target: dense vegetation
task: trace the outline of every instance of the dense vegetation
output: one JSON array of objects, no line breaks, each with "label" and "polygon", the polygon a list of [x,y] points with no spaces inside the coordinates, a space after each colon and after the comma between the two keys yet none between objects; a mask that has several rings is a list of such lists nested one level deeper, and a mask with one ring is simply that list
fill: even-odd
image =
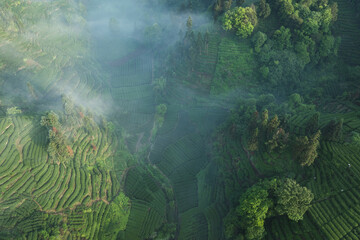
[{"label": "dense vegetation", "polygon": [[307,239],[359,239],[360,208],[359,169],[360,143],[360,28],[359,3],[345,0],[185,0],[124,1],[62,0],[46,1],[2,0],[0,7],[0,239]]}]

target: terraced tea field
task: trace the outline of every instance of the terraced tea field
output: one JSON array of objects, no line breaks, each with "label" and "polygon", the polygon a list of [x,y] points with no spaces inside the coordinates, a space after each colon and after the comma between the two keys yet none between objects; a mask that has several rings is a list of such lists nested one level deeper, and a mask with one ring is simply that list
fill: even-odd
[{"label": "terraced tea field", "polygon": [[160,130],[150,155],[150,161],[157,166],[164,175],[166,175],[173,187],[175,201],[179,222],[178,239],[218,239],[221,235],[221,220],[224,215],[226,208],[221,205],[222,193],[220,189],[210,182],[214,179],[209,176],[215,166],[211,162],[209,154],[209,146],[207,145],[210,129],[213,129],[224,120],[227,115],[227,107],[221,100],[214,98],[213,102],[208,100],[203,102],[194,100],[195,99],[202,99],[195,90],[183,89],[180,85],[174,84],[167,89],[167,97],[172,100],[165,117],[165,122],[163,126]]},{"label": "terraced tea field", "polygon": [[[0,168],[0,181],[1,195],[0,199],[1,217],[1,226],[8,228],[14,228],[26,234],[34,235],[33,231],[38,228],[35,220],[25,218],[31,213],[36,211],[41,219],[45,220],[44,214],[63,213],[65,209],[76,209],[81,204],[88,207],[101,202],[106,205],[120,192],[120,186],[115,174],[95,164],[98,160],[111,163],[117,141],[98,127],[94,133],[90,134],[80,128],[72,131],[73,141],[67,148],[71,152],[69,162],[65,164],[53,161],[49,156],[47,150],[47,130],[40,126],[39,118],[20,115],[1,117],[0,124],[1,137]],[[24,216],[15,219],[11,216],[16,213]],[[44,224],[44,221],[39,220],[39,225]],[[91,229],[97,226],[91,225]]]},{"label": "terraced tea field", "polygon": [[[360,21],[352,0],[338,0],[338,21],[331,31],[342,39],[338,54],[340,61],[332,62],[337,56],[320,59],[318,45],[327,32],[301,36],[307,44],[297,45],[295,40],[303,29],[284,24],[274,13],[266,20],[260,19],[254,33],[259,30],[266,32],[270,57],[269,66],[282,64],[280,55],[285,53],[287,59],[298,58],[298,46],[317,61],[305,67],[305,71],[317,73],[313,77],[317,99],[305,104],[312,96],[299,89],[299,104],[308,107],[314,103],[313,110],[295,110],[283,98],[290,90],[273,80],[274,89],[265,89],[269,84],[264,74],[260,80],[261,50],[254,52],[252,39],[241,39],[222,29],[222,20],[213,23],[211,5],[198,24],[195,20],[167,26],[162,10],[177,6],[175,20],[196,13],[197,0],[181,6],[173,1],[154,1],[150,5],[166,2],[167,6],[151,9],[141,1],[102,2],[70,0],[40,1],[18,1],[4,0],[0,4],[0,192],[0,239],[92,239],[121,239],[132,240],[155,239],[225,239],[224,218],[244,191],[264,178],[278,176],[293,178],[314,193],[314,198],[302,221],[292,223],[284,216],[271,217],[265,221],[266,239],[360,239],[360,181],[359,147],[354,139],[360,131],[359,98],[356,91],[358,83],[348,83],[358,75],[355,66],[360,65]],[[338,141],[322,139],[315,163],[305,170],[292,161],[290,151],[283,155],[260,150],[254,153],[246,149],[241,126],[245,117],[232,115],[239,107],[245,115],[254,109],[264,107],[256,100],[271,92],[276,93],[286,92],[283,97],[275,96],[271,108],[278,104],[284,107],[286,127],[295,137],[307,135],[309,130],[305,125],[319,111],[318,128],[323,129],[332,119],[343,120],[343,138]],[[145,6],[144,16],[135,16],[127,22],[110,7],[120,7],[124,16]],[[292,78],[298,66],[296,59],[289,63],[289,73],[279,68],[279,77]],[[289,27],[292,35],[275,38],[272,33],[282,25]],[[165,35],[186,28],[186,34],[176,43]],[[276,41],[287,38],[290,47],[282,52],[276,48]],[[318,8],[305,9],[315,17],[322,16],[326,3]],[[347,75],[339,77],[336,67],[329,73],[325,72],[337,63]],[[218,126],[225,126],[232,121],[237,122],[225,133]],[[325,106],[320,106],[318,97],[327,95]],[[323,65],[328,65],[325,71],[316,72]],[[247,98],[243,107],[237,104]],[[248,102],[256,102],[246,110]],[[63,110],[59,100],[62,96]],[[258,1],[249,1],[247,6]],[[299,6],[305,1],[296,1]],[[269,1],[274,12],[273,1]]]},{"label": "terraced tea field", "polygon": [[339,55],[342,57],[345,62],[351,65],[360,65],[359,55],[360,57],[359,45],[360,47],[360,35],[359,28],[360,30],[359,16],[357,12],[356,13],[355,1],[343,0],[338,0],[337,2],[339,7],[339,11],[337,23],[337,31],[341,38],[341,43],[339,51]]}]

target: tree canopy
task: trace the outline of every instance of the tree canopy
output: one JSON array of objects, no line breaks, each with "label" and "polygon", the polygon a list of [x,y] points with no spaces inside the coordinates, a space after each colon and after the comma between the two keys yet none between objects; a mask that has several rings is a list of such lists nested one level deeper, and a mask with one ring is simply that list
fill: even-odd
[{"label": "tree canopy", "polygon": [[223,26],[224,30],[234,30],[236,34],[242,38],[246,38],[251,35],[257,23],[257,18],[256,11],[252,8],[248,7],[242,8],[244,7],[237,7],[235,8],[227,11],[224,16],[223,21]]},{"label": "tree canopy", "polygon": [[305,213],[309,209],[310,204],[314,197],[313,193],[305,187],[301,187],[295,180],[288,178],[284,180],[279,182],[276,189],[275,189],[274,193],[276,200],[276,204],[275,211],[280,215],[287,214],[288,218],[295,221],[302,220]]},{"label": "tree canopy", "polygon": [[263,237],[265,233],[264,225],[267,214],[273,203],[271,199],[269,199],[269,193],[264,187],[259,185],[255,185],[247,191],[244,194],[239,201],[240,203],[236,210],[237,214],[242,217],[240,217],[240,221],[241,227],[245,229],[246,237],[248,239],[258,239]]},{"label": "tree canopy", "polygon": [[287,178],[285,179],[275,179],[262,181],[254,185],[245,192],[239,199],[239,205],[228,214],[224,220],[226,239],[242,239],[245,235],[245,239],[261,239],[266,233],[264,226],[266,218],[282,215],[287,215],[290,220],[296,221],[301,220],[303,216],[310,206],[310,204],[314,197],[313,193],[305,187],[301,187],[295,180]]}]

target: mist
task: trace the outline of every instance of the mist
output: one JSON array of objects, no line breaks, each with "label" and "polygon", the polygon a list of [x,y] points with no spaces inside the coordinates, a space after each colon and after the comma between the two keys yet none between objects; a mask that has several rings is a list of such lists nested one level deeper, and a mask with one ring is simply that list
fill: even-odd
[{"label": "mist", "polygon": [[[125,48],[122,44],[130,41],[150,48],[157,46],[170,45],[179,40],[179,34],[180,30],[185,31],[187,18],[190,16],[193,18],[194,28],[206,22],[210,22],[210,18],[202,14],[178,13],[176,9],[167,8],[156,3],[152,4],[146,1],[117,1],[107,0],[99,2],[93,2],[88,10],[87,19],[90,30],[93,37],[98,40],[105,40],[111,38],[115,44],[110,47],[115,50]],[[105,48],[110,46],[102,46]]]}]

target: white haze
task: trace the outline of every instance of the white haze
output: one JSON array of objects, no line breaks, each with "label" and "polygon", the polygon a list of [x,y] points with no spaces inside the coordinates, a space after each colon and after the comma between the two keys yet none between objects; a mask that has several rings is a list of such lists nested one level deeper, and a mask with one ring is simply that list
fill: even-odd
[{"label": "white haze", "polygon": [[[29,24],[24,32],[18,35],[21,40],[33,44],[39,42],[44,48],[43,50],[54,57],[70,58],[75,64],[72,68],[75,75],[82,76],[76,71],[84,71],[91,73],[94,69],[88,69],[84,70],[75,68],[77,63],[89,58],[92,63],[100,60],[92,58],[91,54],[87,55],[87,49],[90,52],[102,51],[102,48],[115,52],[126,52],[128,43],[133,42],[133,44],[146,45],[146,40],[144,37],[144,32],[146,28],[158,24],[161,29],[161,35],[159,40],[156,44],[159,46],[170,46],[180,39],[179,34],[180,30],[185,31],[188,16],[192,16],[194,29],[199,25],[213,21],[206,16],[189,13],[177,13],[176,9],[168,9],[164,7],[152,6],[149,1],[133,0],[107,0],[103,1],[94,1],[86,3],[87,7],[84,19],[74,11],[71,17],[63,15],[60,9],[54,9],[50,11],[51,17]],[[114,104],[110,97],[97,96],[91,95],[91,97],[78,93],[77,86],[65,79],[59,78],[54,86],[55,90],[47,97],[55,97],[63,94],[68,95],[74,100],[75,104],[81,105],[99,114],[109,114],[112,110]],[[96,81],[103,87],[108,87],[109,74],[105,72],[99,67]],[[72,40],[76,45],[79,42],[85,42],[85,51],[81,48],[62,49],[62,39]],[[110,19],[116,19],[117,25],[117,34],[110,32]],[[112,46],[105,45],[98,49],[95,41],[102,42],[100,41],[111,39]],[[16,52],[18,59],[26,59],[31,53]],[[40,68],[53,68],[50,62],[38,62]],[[81,86],[83,92],[87,93],[91,92],[92,86]],[[9,89],[9,91],[14,88],[14,83],[10,83],[5,85],[3,89]],[[24,97],[26,101],[30,102],[35,100],[25,96],[29,94],[23,93]],[[26,82],[20,79],[23,83],[22,89],[27,92]],[[53,78],[53,75],[46,76],[42,75],[42,78]],[[41,92],[35,84],[34,87],[37,93]],[[20,76],[23,74],[21,69],[17,74]],[[50,1],[38,1],[41,2],[52,2]],[[36,70],[34,76],[37,77]],[[28,80],[31,82],[31,76]]]}]

